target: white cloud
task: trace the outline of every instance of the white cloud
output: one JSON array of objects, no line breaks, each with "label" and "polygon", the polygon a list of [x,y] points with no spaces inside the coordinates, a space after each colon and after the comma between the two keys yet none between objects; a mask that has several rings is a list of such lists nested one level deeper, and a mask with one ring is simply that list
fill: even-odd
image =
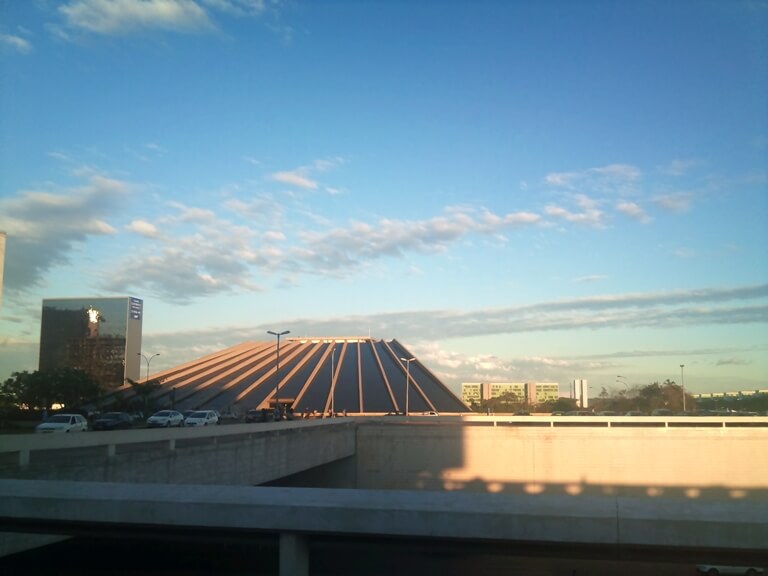
[{"label": "white cloud", "polygon": [[285,207],[283,203],[277,201],[272,197],[268,195],[261,195],[247,200],[243,200],[236,198],[229,199],[224,204],[226,208],[239,216],[247,219],[256,224],[274,225],[283,219],[285,214]]},{"label": "white cloud", "polygon": [[159,237],[159,232],[156,226],[146,221],[142,220],[133,220],[127,227],[127,229],[140,235],[152,238]]},{"label": "white cloud", "polygon": [[619,180],[632,181],[640,179],[641,175],[641,171],[637,168],[633,166],[624,164],[614,164],[592,169],[587,172],[609,177]]},{"label": "white cloud", "polygon": [[14,51],[23,54],[29,54],[32,50],[32,44],[27,40],[19,36],[7,34],[0,34],[0,46],[4,49]]},{"label": "white cloud", "polygon": [[689,193],[679,193],[675,194],[661,195],[654,198],[653,201],[656,205],[665,210],[678,213],[687,212],[691,207],[693,199],[693,195]]},{"label": "white cloud", "polygon": [[73,253],[78,245],[86,241],[92,236],[113,235],[117,230],[103,219],[110,216],[131,190],[131,186],[127,183],[85,170],[80,172],[87,181],[83,186],[54,192],[43,190],[22,191],[16,197],[0,199],[0,228],[8,233],[5,282],[9,290],[26,290],[38,285],[51,268],[69,263]]},{"label": "white cloud", "polygon": [[602,281],[607,279],[607,276],[603,275],[588,275],[572,279],[574,283],[592,283]]},{"label": "white cloud", "polygon": [[64,17],[68,27],[97,34],[110,35],[124,34],[143,29],[158,29],[180,31],[190,31],[211,28],[212,24],[205,10],[193,0],[74,0],[58,8]]},{"label": "white cloud", "polygon": [[271,175],[271,179],[275,181],[306,189],[317,189],[318,183],[305,175],[298,171],[286,171],[282,172],[278,172]]},{"label": "white cloud", "polygon": [[252,275],[251,266],[256,265],[267,271],[270,257],[267,249],[253,248],[254,233],[249,229],[224,221],[217,220],[202,225],[189,234],[181,236],[172,236],[172,231],[164,228],[165,236],[143,252],[133,253],[117,265],[104,279],[105,290],[120,292],[128,289],[141,287],[144,291],[178,303],[183,303],[209,295],[238,291],[262,291],[261,287],[251,280]]},{"label": "white cloud", "polygon": [[598,203],[593,199],[581,194],[575,196],[575,202],[581,211],[573,211],[558,205],[550,204],[545,207],[545,213],[550,216],[568,221],[572,223],[584,225],[597,228],[601,228],[605,226],[605,213],[597,207]]},{"label": "white cloud", "polygon": [[612,164],[606,166],[587,169],[579,171],[558,173],[551,173],[545,176],[545,182],[551,186],[567,188],[571,189],[577,187],[587,190],[615,191],[624,192],[628,186],[641,179],[642,173],[639,169],[631,165],[623,164]]},{"label": "white cloud", "polygon": [[580,177],[579,173],[572,172],[568,173],[552,173],[545,176],[545,182],[550,185],[554,186],[558,186],[562,187],[569,186],[572,182]]},{"label": "white cloud", "polygon": [[647,223],[651,221],[650,216],[637,204],[633,202],[623,201],[616,204],[616,209],[620,212],[642,223]]},{"label": "white cloud", "polygon": [[308,272],[333,275],[344,274],[368,261],[384,257],[401,257],[408,252],[434,253],[444,251],[452,243],[470,234],[494,234],[503,229],[534,225],[540,221],[540,215],[526,212],[512,213],[499,216],[487,211],[477,213],[468,208],[458,209],[447,210],[446,215],[418,221],[382,219],[374,224],[356,221],[345,228],[337,228],[322,232],[304,232],[300,235],[303,244],[293,252],[294,259]]},{"label": "white cloud", "polygon": [[204,4],[214,9],[237,16],[258,16],[265,12],[267,7],[267,2],[264,0],[202,0]]},{"label": "white cloud", "polygon": [[421,310],[319,320],[303,319],[292,322],[301,325],[305,335],[326,335],[330,333],[359,333],[359,326],[387,327],[388,333],[404,339],[440,340],[478,336],[554,331],[565,331],[602,328],[670,327],[727,324],[756,324],[768,322],[768,284],[751,286],[682,291],[594,296],[587,298],[558,300],[523,306],[478,310]]},{"label": "white cloud", "polygon": [[273,173],[270,177],[273,180],[301,188],[313,190],[319,188],[319,183],[311,177],[312,174],[327,172],[343,164],[345,159],[339,157],[335,157],[315,160],[312,164],[299,167],[293,170]]}]

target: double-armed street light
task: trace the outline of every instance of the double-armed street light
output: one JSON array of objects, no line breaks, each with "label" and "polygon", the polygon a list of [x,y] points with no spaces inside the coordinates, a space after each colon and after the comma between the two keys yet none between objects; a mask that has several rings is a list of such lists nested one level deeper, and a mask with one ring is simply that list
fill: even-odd
[{"label": "double-armed street light", "polygon": [[149,381],[149,373],[151,360],[156,356],[160,356],[160,353],[155,353],[148,357],[148,356],[140,352],[136,354],[142,357],[143,357],[146,362],[146,366],[147,366],[145,383]]},{"label": "double-armed street light", "polygon": [[406,363],[406,384],[405,393],[406,391],[405,398],[405,415],[408,416],[409,414],[409,385],[410,377],[409,373],[410,369],[410,363],[416,358],[405,358],[401,357],[400,360]]},{"label": "double-armed street light", "polygon": [[275,403],[275,407],[279,412],[279,379],[280,357],[280,337],[291,333],[287,330],[282,332],[268,331],[266,332],[269,334],[277,337],[276,360],[276,376]]}]

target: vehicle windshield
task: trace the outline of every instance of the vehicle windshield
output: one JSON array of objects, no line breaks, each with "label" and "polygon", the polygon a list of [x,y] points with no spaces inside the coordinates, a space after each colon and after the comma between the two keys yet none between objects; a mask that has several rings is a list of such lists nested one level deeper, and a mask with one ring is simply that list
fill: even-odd
[{"label": "vehicle windshield", "polygon": [[101,416],[101,419],[120,419],[122,413],[116,412],[111,412],[105,414]]},{"label": "vehicle windshield", "polygon": [[171,416],[171,413],[168,411],[161,411],[153,415],[156,417],[167,417]]},{"label": "vehicle windshield", "polygon": [[201,412],[195,412],[188,417],[192,418],[204,418],[207,416],[207,412],[203,411],[199,411]]},{"label": "vehicle windshield", "polygon": [[69,423],[70,421],[70,416],[66,415],[55,415],[48,419],[47,422],[58,423]]}]

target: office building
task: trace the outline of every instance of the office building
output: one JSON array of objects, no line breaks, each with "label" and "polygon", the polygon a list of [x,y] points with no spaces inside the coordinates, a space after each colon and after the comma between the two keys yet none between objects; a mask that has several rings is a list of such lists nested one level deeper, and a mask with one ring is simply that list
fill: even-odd
[{"label": "office building", "polygon": [[533,382],[531,383],[527,383],[527,397],[529,405],[535,405],[558,400],[560,396],[559,384],[550,382]]},{"label": "office building", "polygon": [[44,299],[42,310],[39,367],[40,371],[61,368],[79,369],[89,374],[105,389],[113,389],[124,385],[127,379],[138,381],[140,377],[143,304],[141,299],[130,297],[100,298],[95,297]]},{"label": "office building", "polygon": [[503,397],[513,403],[534,405],[557,400],[560,396],[558,383],[522,382],[501,382],[497,383],[481,382],[462,383],[462,399],[467,405],[478,404],[483,400],[489,400]]}]

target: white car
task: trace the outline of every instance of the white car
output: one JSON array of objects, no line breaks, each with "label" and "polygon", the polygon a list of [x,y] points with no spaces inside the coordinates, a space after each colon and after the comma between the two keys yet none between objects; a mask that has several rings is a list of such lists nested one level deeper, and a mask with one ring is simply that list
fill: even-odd
[{"label": "white car", "polygon": [[37,433],[56,433],[61,432],[65,433],[79,431],[87,431],[88,424],[85,418],[79,414],[56,414],[47,419],[46,421],[38,425],[35,429]]},{"label": "white car", "polygon": [[760,567],[744,566],[714,565],[704,564],[696,565],[696,570],[700,573],[710,576],[729,575],[735,575],[756,576],[764,573],[764,569]]},{"label": "white car", "polygon": [[147,426],[151,428],[154,427],[179,427],[184,425],[184,418],[182,414],[175,410],[162,410],[154,414],[147,419]]},{"label": "white car", "polygon": [[198,411],[194,412],[185,419],[184,424],[186,426],[205,426],[218,424],[218,417],[215,411],[211,410],[206,410],[204,411]]}]

